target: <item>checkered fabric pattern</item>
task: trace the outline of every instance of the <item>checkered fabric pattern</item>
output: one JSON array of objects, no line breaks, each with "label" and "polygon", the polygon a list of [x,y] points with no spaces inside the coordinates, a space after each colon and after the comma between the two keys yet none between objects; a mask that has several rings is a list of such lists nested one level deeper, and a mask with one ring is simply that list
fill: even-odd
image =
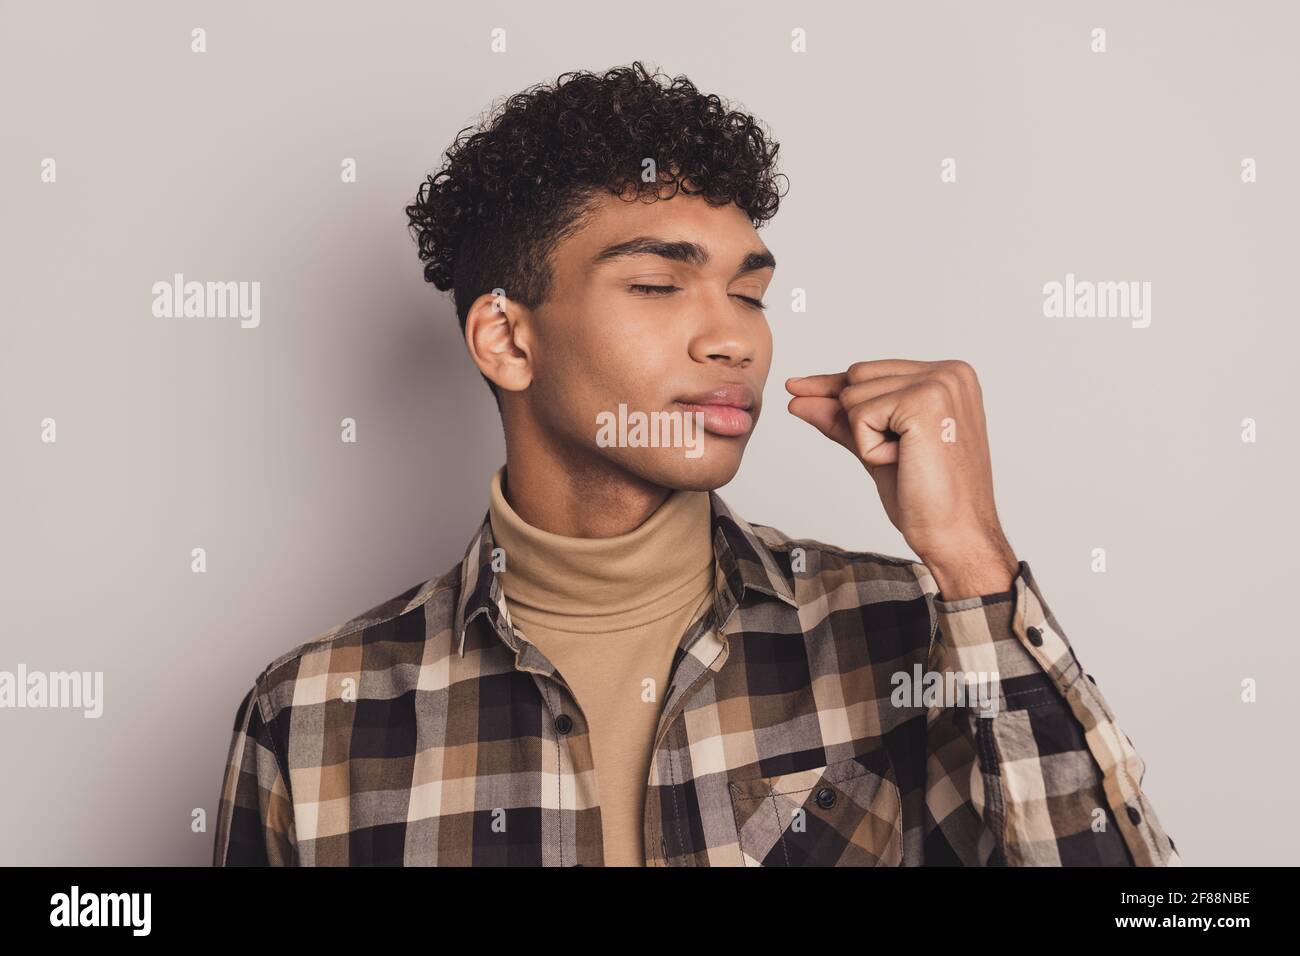
[{"label": "checkered fabric pattern", "polygon": [[[744,521],[710,493],[716,580],[713,599],[685,632],[676,653],[654,744],[644,817],[647,866],[1176,865],[1182,861],[1141,789],[1145,766],[1053,616],[1025,562],[1008,592],[946,602],[923,563],[874,553],[849,551]],[[585,718],[561,674],[510,622],[486,515],[461,564],[280,656],[263,670],[238,707],[221,793],[214,849],[214,865],[602,865],[599,787]]]}]

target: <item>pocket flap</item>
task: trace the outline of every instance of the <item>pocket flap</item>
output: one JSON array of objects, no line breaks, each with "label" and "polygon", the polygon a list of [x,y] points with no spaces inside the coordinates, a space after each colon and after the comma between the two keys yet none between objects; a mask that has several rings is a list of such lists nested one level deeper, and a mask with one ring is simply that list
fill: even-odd
[{"label": "pocket flap", "polygon": [[746,866],[856,866],[899,865],[901,861],[901,801],[890,759],[883,749],[879,748],[820,767],[765,777],[746,776],[728,781],[741,851]]}]

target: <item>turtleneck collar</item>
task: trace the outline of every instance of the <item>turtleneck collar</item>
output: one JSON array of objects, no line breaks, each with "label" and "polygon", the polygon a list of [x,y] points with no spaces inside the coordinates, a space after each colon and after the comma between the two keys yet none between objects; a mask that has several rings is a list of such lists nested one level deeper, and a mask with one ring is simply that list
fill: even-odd
[{"label": "turtleneck collar", "polygon": [[709,493],[674,490],[649,518],[630,533],[606,538],[567,537],[540,530],[521,519],[504,497],[505,465],[493,476],[490,487],[489,518],[495,543],[504,550],[506,571],[500,580],[514,618],[568,631],[597,633],[639,627],[678,611],[683,604],[711,593],[714,572]]}]

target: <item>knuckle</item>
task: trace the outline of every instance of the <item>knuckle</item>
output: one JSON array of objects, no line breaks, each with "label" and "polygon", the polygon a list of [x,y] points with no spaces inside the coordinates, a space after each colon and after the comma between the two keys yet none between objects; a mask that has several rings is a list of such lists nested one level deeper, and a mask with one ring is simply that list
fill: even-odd
[{"label": "knuckle", "polygon": [[974,368],[968,362],[958,359],[945,363],[952,374],[961,382],[965,384],[973,384],[977,382],[977,374]]},{"label": "knuckle", "polygon": [[950,400],[949,384],[940,378],[931,378],[917,386],[919,395],[922,400],[931,405],[946,405]]},{"label": "knuckle", "polygon": [[962,388],[962,382],[960,376],[954,372],[947,369],[943,369],[933,374],[933,379],[937,382],[951,395],[959,395]]}]

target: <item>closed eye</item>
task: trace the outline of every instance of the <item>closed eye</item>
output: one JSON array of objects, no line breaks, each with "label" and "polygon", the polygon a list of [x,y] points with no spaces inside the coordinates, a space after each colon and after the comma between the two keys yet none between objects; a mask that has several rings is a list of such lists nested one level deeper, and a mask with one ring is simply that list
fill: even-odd
[{"label": "closed eye", "polygon": [[[668,285],[630,284],[628,290],[649,296],[663,296],[679,291],[679,287]],[[752,307],[761,310],[766,308],[765,303],[758,299],[733,293],[733,297],[740,299]]]}]

